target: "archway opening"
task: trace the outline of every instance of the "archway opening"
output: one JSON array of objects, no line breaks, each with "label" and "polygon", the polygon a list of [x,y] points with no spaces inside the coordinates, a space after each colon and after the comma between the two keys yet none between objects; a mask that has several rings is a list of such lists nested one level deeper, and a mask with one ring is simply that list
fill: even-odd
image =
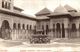
[{"label": "archway opening", "polygon": [[1,34],[0,38],[6,39],[10,39],[11,38],[10,35],[11,32],[10,31],[11,27],[10,29],[9,22],[6,20],[5,19],[2,23],[1,30]]},{"label": "archway opening", "polygon": [[72,25],[71,31],[75,32],[76,30],[76,26],[77,25],[73,24]]},{"label": "archway opening", "polygon": [[2,23],[2,24],[1,28],[6,29],[10,29],[9,22],[6,20],[5,19]]},{"label": "archway opening", "polygon": [[57,26],[56,30],[59,31],[60,31],[60,24],[58,23],[55,25]]},{"label": "archway opening", "polygon": [[61,38],[61,32],[60,23],[57,23],[56,26],[56,36],[57,38]]},{"label": "archway opening", "polygon": [[73,23],[72,25],[71,32],[71,36],[69,37],[73,38],[76,38],[77,37],[77,33],[76,24]]}]

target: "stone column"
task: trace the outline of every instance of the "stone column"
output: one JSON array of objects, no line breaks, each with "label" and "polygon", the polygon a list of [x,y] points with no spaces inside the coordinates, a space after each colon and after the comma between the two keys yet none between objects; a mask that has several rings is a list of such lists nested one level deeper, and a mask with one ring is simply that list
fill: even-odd
[{"label": "stone column", "polygon": [[50,19],[50,30],[51,30],[49,34],[50,39],[53,40],[53,30],[52,32],[53,26],[53,21],[54,20]]},{"label": "stone column", "polygon": [[60,38],[62,38],[62,24],[60,24],[61,29],[61,33]]},{"label": "stone column", "polygon": [[68,25],[68,20],[64,21],[64,26],[65,34],[65,38],[68,38],[68,30],[69,26]]},{"label": "stone column", "polygon": [[56,25],[55,23],[55,27],[54,31],[55,29],[54,33],[55,39],[56,37]]},{"label": "stone column", "polygon": [[76,24],[77,33],[77,37],[75,38],[79,38],[79,24]]},{"label": "stone column", "polygon": [[68,28],[65,28],[65,38],[68,38]]}]

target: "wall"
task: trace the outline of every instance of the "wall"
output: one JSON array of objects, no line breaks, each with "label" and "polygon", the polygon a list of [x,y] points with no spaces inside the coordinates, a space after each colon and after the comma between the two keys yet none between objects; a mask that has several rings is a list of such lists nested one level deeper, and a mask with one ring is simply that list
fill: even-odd
[{"label": "wall", "polygon": [[[32,32],[31,31],[33,30],[35,25],[36,25],[36,21],[35,20],[31,20],[26,18],[26,19],[22,17],[20,17],[9,15],[6,14],[0,13],[0,27],[1,29],[2,23],[5,19],[6,20],[9,22],[9,25],[11,29],[10,33],[11,31],[11,35],[10,36],[12,40],[24,40],[22,39],[27,40],[32,34]],[[21,25],[21,29],[20,30],[16,29],[15,31],[13,28],[13,24],[16,23],[16,27],[18,28],[18,23],[22,24]],[[32,25],[32,30],[27,30],[27,28],[26,30],[27,26],[26,28],[27,24],[30,25]],[[22,25],[25,24],[25,29],[22,29]]]}]

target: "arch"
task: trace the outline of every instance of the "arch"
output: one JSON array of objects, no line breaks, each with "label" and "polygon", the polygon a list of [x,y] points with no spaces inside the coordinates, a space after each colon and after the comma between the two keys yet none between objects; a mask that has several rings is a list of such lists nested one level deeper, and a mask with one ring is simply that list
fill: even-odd
[{"label": "arch", "polygon": [[71,33],[70,38],[76,38],[77,36],[77,30],[76,25],[77,24],[73,23],[71,29]]},{"label": "arch", "polygon": [[18,29],[21,29],[21,26],[19,22],[18,25]]},{"label": "arch", "polygon": [[74,31],[76,31],[76,24],[74,23],[73,22],[71,30]]},{"label": "arch", "polygon": [[1,32],[0,38],[6,39],[10,39],[11,38],[10,35],[11,32],[10,31],[11,27],[10,29],[9,22],[6,20],[5,19],[2,23],[1,29],[0,34]]},{"label": "arch", "polygon": [[10,29],[9,22],[6,20],[5,19],[2,23],[2,24],[1,28],[6,29]]},{"label": "arch", "polygon": [[57,28],[55,29],[60,30],[60,24],[58,22],[56,25]]},{"label": "arch", "polygon": [[61,32],[60,23],[57,23],[56,26],[56,36],[57,38],[61,38]]},{"label": "arch", "polygon": [[16,29],[16,23],[13,24],[13,29]]}]

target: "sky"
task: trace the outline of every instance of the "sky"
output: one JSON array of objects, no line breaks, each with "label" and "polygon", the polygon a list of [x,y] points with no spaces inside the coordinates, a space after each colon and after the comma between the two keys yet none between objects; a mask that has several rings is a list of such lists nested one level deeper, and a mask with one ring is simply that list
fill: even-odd
[{"label": "sky", "polygon": [[67,4],[74,8],[78,10],[80,10],[80,0],[14,0],[14,6],[16,6],[25,10],[24,11],[23,13],[27,14],[32,15],[36,13],[45,7],[46,7],[51,11],[55,11],[53,10],[61,4],[63,6]]}]

